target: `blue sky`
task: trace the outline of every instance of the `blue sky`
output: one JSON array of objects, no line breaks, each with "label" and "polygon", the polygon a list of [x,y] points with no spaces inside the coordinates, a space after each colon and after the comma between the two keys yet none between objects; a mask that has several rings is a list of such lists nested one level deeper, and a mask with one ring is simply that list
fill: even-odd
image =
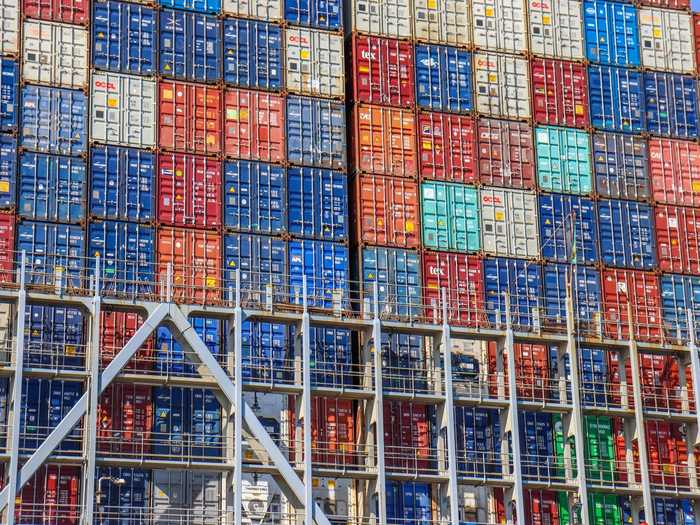
[{"label": "blue sky", "polygon": [[692,6],[694,10],[699,11],[700,11],[700,0],[692,0]]}]

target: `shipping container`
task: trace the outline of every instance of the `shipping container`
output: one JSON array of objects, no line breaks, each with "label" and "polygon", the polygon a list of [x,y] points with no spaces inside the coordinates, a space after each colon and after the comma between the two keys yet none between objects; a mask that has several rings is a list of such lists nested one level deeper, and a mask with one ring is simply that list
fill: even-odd
[{"label": "shipping container", "polygon": [[20,47],[20,0],[3,0],[0,10],[0,29],[2,29],[3,37],[0,41],[0,53],[14,56],[18,55]]},{"label": "shipping container", "polygon": [[[82,91],[27,85],[23,87],[20,125],[21,131],[21,145],[26,149],[43,152],[70,155],[80,155],[87,150],[88,131],[87,98]],[[94,123],[92,128],[94,139],[96,131]],[[97,100],[93,94],[93,105]],[[98,75],[92,75],[95,80]]]},{"label": "shipping container", "polygon": [[498,410],[458,406],[455,410],[455,426],[458,461],[457,470],[470,477],[483,476],[487,474],[500,474],[500,415]]},{"label": "shipping container", "polygon": [[159,0],[160,5],[167,7],[169,7],[191,11],[218,14],[221,10],[221,0]]},{"label": "shipping container", "polygon": [[354,138],[355,169],[365,173],[403,177],[415,177],[418,172],[418,162],[416,158],[416,121],[412,111],[376,106],[359,105],[354,110],[355,131]]},{"label": "shipping container", "polygon": [[415,49],[417,103],[419,107],[431,110],[463,113],[473,110],[472,80],[472,54],[465,50],[451,47],[430,45],[417,45]]},{"label": "shipping container", "polygon": [[91,148],[89,208],[89,215],[105,219],[151,222],[155,217],[156,178],[155,180],[156,158],[154,153],[137,149],[109,146],[95,145]]},{"label": "shipping container", "polygon": [[484,311],[484,298],[482,262],[480,258],[474,256],[436,252],[422,252],[423,297],[426,318],[436,321],[442,318],[442,294],[444,289],[447,295],[447,309],[449,320],[451,324],[466,326],[479,326],[483,320]]},{"label": "shipping container", "polygon": [[158,229],[156,252],[158,256],[158,280],[164,280],[168,271],[168,264],[172,265],[173,277],[173,296],[178,300],[182,300],[211,303],[220,299],[220,277],[219,272],[221,268],[221,236],[215,232],[188,230],[163,227]]},{"label": "shipping container", "polygon": [[152,470],[152,515],[154,521],[167,523],[178,519],[184,514],[205,523],[217,520],[221,514],[220,506],[223,490],[223,482],[221,473],[196,470]]},{"label": "shipping container", "polygon": [[693,510],[692,503],[688,500],[666,499],[655,497],[654,502],[655,523],[658,525],[692,525],[696,523]]},{"label": "shipping container", "polygon": [[[286,55],[286,87],[289,91],[300,94],[340,98],[344,97],[345,92],[344,47],[342,36],[323,31],[292,27],[287,27],[285,31],[286,37],[285,51]],[[320,0],[307,0],[320,2]],[[325,4],[330,5],[331,1]]]},{"label": "shipping container", "polygon": [[[309,342],[311,354],[311,378],[314,385],[338,388],[345,386],[352,386],[354,380],[353,373],[354,369],[352,351],[352,333],[347,329],[333,328],[311,327],[309,335]],[[290,339],[293,339],[295,330],[292,325]]]},{"label": "shipping container", "polygon": [[694,48],[694,41],[691,15],[687,12],[669,10],[653,8],[640,8],[639,13],[640,48],[643,66],[648,69],[691,74],[695,73]]},{"label": "shipping container", "polygon": [[153,148],[156,144],[156,129],[157,125],[156,106],[156,81],[143,78],[113,73],[93,72],[92,77],[91,114],[91,140],[112,145],[120,145],[144,148]]},{"label": "shipping container", "polygon": [[371,247],[365,247],[362,251],[361,270],[363,289],[364,308],[369,312],[373,307],[373,292],[376,281],[380,313],[396,316],[413,318],[421,315],[422,308],[421,277],[421,264],[420,255],[414,251],[387,248]]},{"label": "shipping container", "polygon": [[322,169],[292,167],[287,170],[287,194],[288,232],[294,236],[338,241],[346,241],[349,236],[348,184],[346,175],[340,172]]},{"label": "shipping container", "polygon": [[649,167],[653,198],[656,203],[671,204],[686,206],[700,206],[700,144],[693,142],[654,138],[650,138],[649,143]]},{"label": "shipping container", "polygon": [[72,307],[32,305],[28,305],[25,311],[25,329],[24,338],[25,346],[24,363],[27,367],[80,370],[84,369],[85,363],[87,336],[85,321],[82,310]]},{"label": "shipping container", "polygon": [[415,181],[398,178],[365,175],[355,177],[355,207],[358,241],[363,244],[390,246],[405,248],[417,248],[421,247],[420,231],[421,219],[418,189],[419,185]]},{"label": "shipping container", "polygon": [[534,59],[530,60],[534,118],[537,123],[582,128],[589,126],[587,77],[585,66],[579,63],[547,59]]},{"label": "shipping container", "polygon": [[288,96],[287,100],[286,135],[283,127],[281,134],[287,138],[287,160],[293,164],[343,170],[347,167],[346,148],[346,128],[345,113],[343,105],[331,101],[302,97]]},{"label": "shipping container", "polygon": [[678,206],[658,206],[654,208],[656,241],[659,268],[664,272],[700,275],[700,210],[693,208],[686,208]]},{"label": "shipping container", "polygon": [[154,407],[151,387],[129,383],[112,383],[102,392],[97,409],[97,418],[98,424],[96,437],[98,454],[114,456],[128,456],[140,458],[144,454],[149,454],[151,443],[151,430],[153,426]]},{"label": "shipping container", "polygon": [[24,153],[20,158],[19,166],[18,214],[22,217],[35,220],[68,223],[81,223],[85,218],[85,207],[87,190],[86,164],[84,159],[32,153]]},{"label": "shipping container", "polygon": [[22,5],[22,10],[24,15],[30,18],[73,24],[85,24],[88,20],[90,15],[89,10],[89,2],[82,0],[72,0],[68,1],[52,0],[23,0]]},{"label": "shipping container", "polygon": [[[241,288],[245,297],[262,302],[272,301],[274,289],[279,294],[283,292],[286,287],[288,277],[287,266],[287,244],[283,239],[261,235],[237,234],[226,234],[224,238],[224,285],[226,289],[235,288],[236,270],[240,270]],[[272,289],[267,289],[268,284]]]},{"label": "shipping container", "polygon": [[644,76],[645,107],[646,113],[647,130],[652,134],[683,138],[698,138],[698,113],[697,84],[694,78],[666,73],[646,72]]},{"label": "shipping container", "polygon": [[652,269],[656,263],[653,210],[651,206],[635,202],[601,199],[598,203],[599,239],[601,260],[605,265],[638,269]]},{"label": "shipping container", "polygon": [[[168,327],[161,325],[157,329],[155,337],[154,367],[156,371],[176,376],[190,376],[197,375],[197,367],[193,361],[194,351],[187,346],[183,346]],[[195,331],[210,352],[217,360],[221,361],[226,351],[222,324],[219,320],[211,318],[193,317],[190,322]]]},{"label": "shipping container", "polygon": [[541,273],[538,265],[532,264],[525,260],[487,257],[483,262],[483,268],[486,308],[488,320],[492,324],[503,325],[506,320],[506,309],[504,293],[508,293],[510,297],[511,322],[516,326],[525,327],[537,326],[539,322],[539,302],[542,295]]},{"label": "shipping container", "polygon": [[406,334],[384,332],[381,339],[383,377],[383,388],[388,391],[408,393],[421,392],[426,392],[428,387],[427,355],[421,336]]},{"label": "shipping container", "polygon": [[478,122],[478,173],[482,184],[507,187],[514,189],[535,189],[535,168],[533,138],[532,128],[527,123],[481,118]]},{"label": "shipping container", "polygon": [[222,162],[210,158],[191,155],[171,154],[163,152],[158,155],[158,220],[160,224],[194,228],[217,229],[222,223],[221,217],[222,187]]},{"label": "shipping container", "polygon": [[401,524],[412,525],[424,524],[432,522],[432,505],[430,485],[425,483],[393,481],[388,481],[386,487],[386,496],[387,522],[393,525],[397,525]]},{"label": "shipping container", "polygon": [[413,37],[413,6],[410,0],[351,0],[347,9],[349,21],[348,25],[350,30],[365,34],[392,38],[407,39]]},{"label": "shipping container", "polygon": [[558,194],[540,194],[538,198],[539,206],[539,217],[541,245],[541,258],[548,260],[565,263],[593,264],[599,261],[598,250],[598,230],[596,205],[591,199],[574,196]]},{"label": "shipping container", "polygon": [[107,293],[115,293],[128,295],[149,294],[155,293],[155,231],[151,226],[127,222],[109,221],[92,221],[88,227],[88,257],[100,257],[101,289]]},{"label": "shipping container", "polygon": [[264,21],[280,21],[283,19],[282,0],[262,0],[258,1],[240,0],[222,0],[222,11],[224,15],[229,15],[260,19]]},{"label": "shipping container", "polygon": [[480,213],[482,224],[482,245],[485,252],[491,254],[530,258],[539,257],[539,224],[537,210],[538,206],[536,194],[532,192],[488,187],[481,187],[480,192]]},{"label": "shipping container", "polygon": [[166,77],[197,82],[215,83],[222,79],[221,21],[214,16],[191,12],[164,9],[160,11],[159,30],[159,54],[160,74]]},{"label": "shipping container", "polygon": [[352,60],[353,101],[388,106],[411,107],[415,104],[415,95],[414,60],[413,47],[409,42],[368,36],[363,36],[353,32],[350,51]]},{"label": "shipping container", "polygon": [[656,275],[646,272],[610,269],[604,269],[601,274],[603,305],[603,313],[605,321],[605,336],[615,339],[624,339],[630,337],[630,322],[626,305],[631,304],[633,328],[635,338],[642,341],[657,341],[661,335],[661,303],[659,279]]},{"label": "shipping container", "polygon": [[537,161],[538,183],[540,189],[557,192],[562,192],[578,194],[590,194],[593,188],[591,161],[590,138],[588,133],[568,128],[538,127],[535,131],[535,144]]},{"label": "shipping container", "polygon": [[[560,506],[560,496],[564,495],[564,501],[568,504],[568,495],[565,493],[557,492],[550,490],[527,490],[524,496],[525,500],[524,503],[526,518],[533,525],[568,525],[569,521],[564,518],[562,510]],[[565,512],[568,516],[568,507]]]},{"label": "shipping container", "polygon": [[[103,309],[101,313],[100,328],[100,350],[101,366],[106,367],[143,324],[144,318],[137,313]],[[153,349],[154,343],[152,337],[148,337],[145,342],[139,348],[134,356],[127,363],[124,368],[128,370],[151,370],[153,366]]]},{"label": "shipping container", "polygon": [[60,523],[62,525],[78,525],[81,514],[81,483],[82,475],[80,466],[49,464],[41,466],[22,488],[18,491],[16,505],[16,518],[18,523],[28,524],[46,522]]},{"label": "shipping container", "polygon": [[434,442],[431,412],[430,407],[409,401],[384,401],[384,431],[386,466],[389,471],[409,473],[431,469],[434,463],[433,452]]},{"label": "shipping container", "polygon": [[645,201],[651,196],[650,184],[648,147],[646,138],[634,135],[603,133],[594,133],[592,140],[592,149],[593,169],[596,181],[596,193],[601,197]]},{"label": "shipping container", "polygon": [[113,0],[96,0],[93,7],[93,16],[91,21],[92,41],[92,64],[98,69],[131,74],[153,75],[156,71],[157,57],[156,47],[157,13],[152,7]]},{"label": "shipping container", "polygon": [[23,47],[22,76],[25,81],[48,84],[58,87],[75,88],[83,88],[86,84],[89,61],[88,52],[88,33],[86,29],[78,26],[34,20],[25,20],[23,28]]},{"label": "shipping container", "polygon": [[531,115],[531,94],[528,62],[524,59],[512,56],[481,53],[475,53],[474,58],[474,72],[475,108],[481,115],[513,119],[528,119]]},{"label": "shipping container", "polygon": [[423,238],[423,246],[427,248],[445,251],[468,252],[478,252],[481,247],[481,238],[479,210],[479,196],[476,188],[464,185],[433,182],[422,182],[421,187],[421,218]]},{"label": "shipping container", "polygon": [[671,9],[686,10],[691,9],[691,0],[640,0],[639,3],[642,6],[651,6]]},{"label": "shipping container", "polygon": [[525,0],[473,0],[472,9],[472,24],[474,43],[476,47],[493,51],[503,51],[509,53],[521,53],[528,50],[526,5]]},{"label": "shipping container", "polygon": [[326,241],[294,240],[289,242],[288,248],[289,266],[289,282],[287,296],[287,300],[295,304],[301,305],[303,301],[303,276],[306,276],[308,307],[330,309],[347,308],[349,303],[348,290],[349,267],[350,261],[347,247],[342,244]]},{"label": "shipping container", "polygon": [[147,511],[150,500],[151,471],[125,467],[112,467],[98,466],[95,474],[96,484],[99,479],[108,478],[124,479],[124,485],[117,485],[109,482],[101,487],[102,494],[100,504],[103,513],[110,517],[105,520],[105,525],[114,525],[114,523],[123,523],[138,522]]},{"label": "shipping container", "polygon": [[580,2],[576,0],[529,0],[528,4],[530,29],[529,33],[530,41],[530,50],[533,54],[546,57],[570,60],[582,60],[584,56],[583,34],[584,28]]},{"label": "shipping container", "polygon": [[228,84],[245,88],[253,88],[277,91],[282,90],[284,83],[284,67],[283,34],[282,28],[275,24],[242,19],[225,19],[223,23],[223,79]]},{"label": "shipping container", "polygon": [[80,226],[24,221],[17,226],[16,259],[16,264],[20,263],[22,250],[27,253],[26,267],[27,273],[25,279],[28,284],[51,287],[53,289],[61,289],[67,287],[82,288],[82,271],[84,267],[85,243],[84,232]]},{"label": "shipping container", "polygon": [[695,38],[696,60],[697,72],[700,72],[700,13],[696,13],[693,15],[694,29]]},{"label": "shipping container", "polygon": [[591,65],[588,69],[589,84],[590,116],[592,126],[598,129],[614,131],[635,132],[643,132],[646,128],[644,106],[643,75],[640,71],[625,68],[596,65]]},{"label": "shipping container", "polygon": [[13,60],[4,58],[0,58],[0,131],[4,132],[16,130],[18,124],[19,96],[19,66],[17,62]]},{"label": "shipping container", "polygon": [[[689,341],[688,310],[692,312],[694,319],[700,318],[700,278],[696,277],[666,274],[661,276],[660,280],[661,288],[661,296],[665,334],[669,338],[682,341]],[[696,340],[700,334],[700,328],[695,323],[696,331]]]},{"label": "shipping container", "polygon": [[546,481],[550,479],[551,471],[555,456],[554,418],[552,414],[537,412],[520,411],[518,415],[520,422],[520,436],[522,459],[522,473],[525,479],[532,481]]},{"label": "shipping container", "polygon": [[[312,455],[311,460],[317,468],[336,468],[356,463],[357,457],[355,442],[357,432],[352,400],[320,397],[313,397],[311,401],[311,439]],[[289,441],[292,447],[300,445],[303,438],[303,428],[300,424],[298,432],[295,424],[290,424],[289,429]],[[291,422],[297,421],[296,415],[295,396],[289,396],[289,410]],[[292,461],[297,454],[293,447],[290,454]]]},{"label": "shipping container", "polygon": [[222,94],[220,89],[213,87],[162,80],[159,84],[159,144],[161,148],[191,153],[215,155],[222,151],[221,121],[220,117],[222,113]]},{"label": "shipping container", "polygon": [[231,89],[224,92],[224,109],[223,113],[224,141],[224,150],[226,157],[274,162],[283,162],[285,158],[285,102],[282,96],[273,94],[244,90]]},{"label": "shipping container", "polygon": [[267,323],[255,321],[246,321],[242,328],[242,347],[243,381],[250,383],[279,383],[291,381],[293,372],[292,356],[288,354],[290,347],[289,329],[286,325]]},{"label": "shipping container", "polygon": [[650,480],[652,487],[662,489],[677,489],[689,486],[688,457],[688,445],[686,441],[685,431],[681,431],[679,424],[656,420],[647,420],[645,424]]},{"label": "shipping container", "polygon": [[597,269],[583,266],[571,266],[563,264],[544,264],[542,271],[542,283],[544,295],[544,323],[556,325],[565,325],[567,317],[567,291],[571,290],[575,318],[579,324],[587,324],[592,326],[597,322],[601,308],[601,289],[599,273]]},{"label": "shipping container", "polygon": [[[473,183],[478,179],[477,164],[477,145],[476,141],[477,133],[475,121],[471,117],[439,113],[420,112],[418,116],[418,143],[421,177],[429,179],[457,182]],[[494,152],[493,157],[497,156],[499,152]]]},{"label": "shipping container", "polygon": [[[615,473],[616,455],[612,420],[610,417],[598,416],[585,416],[583,422],[586,448],[585,453],[585,459],[587,466],[586,476],[593,481],[600,483],[609,483],[613,481],[613,477]],[[621,524],[621,519],[613,523]]]},{"label": "shipping container", "polygon": [[585,0],[583,4],[584,22],[584,29],[586,44],[586,56],[591,62],[609,65],[632,67],[641,65],[639,32],[638,31],[638,9],[630,3],[626,3],[603,0]]},{"label": "shipping container", "polygon": [[467,0],[444,0],[440,2],[432,2],[428,0],[416,0],[414,7],[414,14],[413,19],[415,32],[414,36],[417,41],[438,44],[466,47],[471,45],[471,3]]},{"label": "shipping container", "polygon": [[16,183],[18,162],[17,151],[17,141],[15,137],[10,135],[0,134],[0,208],[12,210],[16,208]]},{"label": "shipping container", "polygon": [[328,30],[338,30],[342,29],[343,21],[343,4],[342,0],[285,0],[285,20],[289,23],[302,26]]},{"label": "shipping container", "polygon": [[15,216],[8,213],[0,213],[0,282],[16,282],[15,267]]},{"label": "shipping container", "polygon": [[579,354],[579,366],[581,377],[581,393],[582,401],[585,405],[592,406],[606,406],[608,402],[608,392],[610,388],[608,384],[612,378],[609,373],[607,351],[602,349],[585,347],[580,349]]}]

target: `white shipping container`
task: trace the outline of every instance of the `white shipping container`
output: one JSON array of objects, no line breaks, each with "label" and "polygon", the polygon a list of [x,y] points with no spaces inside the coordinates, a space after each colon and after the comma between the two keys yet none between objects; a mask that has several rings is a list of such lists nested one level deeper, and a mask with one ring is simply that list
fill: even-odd
[{"label": "white shipping container", "polygon": [[526,13],[525,0],[473,0],[472,9],[473,40],[478,49],[519,53],[527,51],[526,20]]},{"label": "white shipping container", "polygon": [[343,37],[329,32],[293,27],[287,27],[286,32],[286,85],[288,90],[300,94],[340,97],[344,96],[344,89],[345,85],[344,70]]},{"label": "white shipping container", "polygon": [[94,140],[105,143],[139,147],[155,147],[156,127],[156,82],[141,77],[112,73],[94,72],[92,78],[91,117],[91,135]]},{"label": "white shipping container", "polygon": [[531,114],[529,70],[527,60],[513,56],[479,53],[475,53],[474,58],[476,109],[481,114],[515,119],[520,118],[529,118]]},{"label": "white shipping container", "polygon": [[19,0],[0,0],[0,54],[18,55],[19,51],[19,33],[20,15]]},{"label": "white shipping container", "polygon": [[537,208],[537,198],[535,192],[489,187],[481,187],[480,192],[481,213],[482,221],[482,243],[484,252],[494,255],[527,258],[539,257],[539,228]]},{"label": "white shipping container", "polygon": [[583,33],[583,23],[580,0],[529,0],[530,40],[530,50],[536,55],[560,59],[575,60],[584,58]]},{"label": "white shipping container", "polygon": [[432,43],[460,46],[466,46],[471,44],[471,0],[415,0],[415,28],[414,32],[416,40]]},{"label": "white shipping container", "polygon": [[195,523],[215,523],[221,516],[222,479],[220,473],[191,470],[153,470],[153,515],[155,523],[179,523],[183,520],[190,524],[192,517],[196,519]]},{"label": "white shipping container", "polygon": [[245,17],[255,18],[267,21],[275,21],[282,20],[283,16],[282,9],[282,0],[223,0],[222,8],[223,14]]},{"label": "white shipping container", "polygon": [[352,30],[360,33],[393,38],[412,38],[412,20],[413,14],[411,0],[352,0],[349,12],[351,19],[349,26]]},{"label": "white shipping container", "polygon": [[639,19],[642,54],[642,65],[650,69],[682,73],[695,73],[695,51],[691,16],[685,12],[650,8],[640,9]]},{"label": "white shipping container", "polygon": [[50,84],[56,86],[71,88],[80,88],[85,86],[87,81],[88,61],[88,34],[87,30],[79,26],[34,20],[28,20],[24,22],[23,33],[23,77],[25,81]]}]

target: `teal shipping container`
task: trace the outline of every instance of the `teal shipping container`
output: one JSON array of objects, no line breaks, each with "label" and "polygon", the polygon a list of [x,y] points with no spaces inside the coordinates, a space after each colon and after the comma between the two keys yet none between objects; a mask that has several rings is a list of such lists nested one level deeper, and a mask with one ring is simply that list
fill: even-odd
[{"label": "teal shipping container", "polygon": [[589,194],[593,189],[591,155],[589,136],[587,132],[573,129],[552,127],[537,127],[535,135],[536,161],[539,187],[544,190],[560,193]]},{"label": "teal shipping container", "polygon": [[458,184],[431,182],[424,182],[421,186],[423,241],[424,247],[444,251],[471,252],[479,251],[481,247],[481,239],[478,190],[474,187]]}]

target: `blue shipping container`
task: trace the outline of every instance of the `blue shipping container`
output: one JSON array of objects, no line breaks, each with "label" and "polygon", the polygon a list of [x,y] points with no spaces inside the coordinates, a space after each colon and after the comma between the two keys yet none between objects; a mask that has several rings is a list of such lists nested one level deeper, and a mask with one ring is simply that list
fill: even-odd
[{"label": "blue shipping container", "polygon": [[91,184],[89,209],[92,216],[106,219],[148,222],[154,219],[155,199],[155,154],[138,149],[96,145],[91,148],[91,162],[90,166]]},{"label": "blue shipping container", "polygon": [[221,30],[221,22],[215,16],[164,9],[160,14],[159,40],[160,46],[159,50],[160,72],[165,77],[201,82],[219,82],[222,77],[221,44],[220,40]]},{"label": "blue shipping container", "polygon": [[156,42],[157,16],[155,10],[146,6],[125,2],[110,0],[108,1],[95,1],[92,22],[93,47],[92,54],[94,68],[124,73],[150,75],[155,74],[157,61]]},{"label": "blue shipping container", "polygon": [[697,82],[694,78],[669,73],[647,72],[644,75],[645,107],[646,113],[647,129],[650,133],[655,134],[680,138],[698,138],[698,115]]},{"label": "blue shipping container", "polygon": [[421,337],[407,334],[391,333],[382,333],[382,369],[384,370],[383,383],[385,389],[403,392],[425,391],[428,385],[427,370],[427,365]]},{"label": "blue shipping container", "polygon": [[18,214],[24,217],[36,220],[77,224],[82,222],[85,218],[85,200],[87,192],[87,184],[86,167],[84,159],[32,153],[24,153],[20,159],[20,172]]},{"label": "blue shipping container", "polygon": [[260,235],[244,234],[226,234],[224,238],[224,287],[235,289],[236,270],[240,270],[241,290],[244,298],[248,294],[254,294],[256,300],[264,301],[259,295],[268,285],[272,285],[270,297],[263,299],[272,302],[275,294],[283,294],[287,281],[287,243],[282,239]]},{"label": "blue shipping container", "polygon": [[519,412],[518,417],[520,421],[520,439],[523,458],[522,472],[524,477],[531,480],[548,480],[551,474],[551,469],[554,465],[555,448],[554,439],[554,427],[551,414],[531,412]]},{"label": "blue shipping container", "polygon": [[505,302],[504,293],[509,293],[512,325],[528,327],[532,326],[534,318],[539,310],[539,299],[542,295],[541,290],[541,278],[539,266],[524,260],[504,258],[494,258],[486,257],[484,261],[484,282],[487,314],[490,323],[503,325],[506,321],[505,314]]},{"label": "blue shipping container", "polygon": [[591,124],[598,129],[638,133],[646,129],[645,125],[643,76],[640,72],[624,68],[594,65],[588,67],[588,78],[589,100]]},{"label": "blue shipping container", "polygon": [[601,349],[587,348],[581,348],[579,352],[580,360],[581,381],[583,392],[582,396],[584,404],[595,406],[605,406],[607,401],[608,384],[609,380],[606,351]]},{"label": "blue shipping container", "polygon": [[568,282],[572,283],[572,294],[575,317],[579,323],[592,323],[598,313],[602,311],[600,274],[597,269],[582,266],[558,264],[543,265],[542,276],[544,299],[545,322],[561,325],[566,324],[566,301]]},{"label": "blue shipping container", "polygon": [[300,305],[303,303],[303,276],[306,276],[307,286],[308,306],[332,309],[349,307],[348,283],[349,275],[349,255],[347,247],[337,243],[324,241],[294,240],[289,243],[289,292],[292,303]]},{"label": "blue shipping container", "polygon": [[[309,334],[311,355],[312,383],[316,385],[339,388],[353,384],[352,367],[352,336],[349,330],[333,328],[312,327]],[[295,333],[292,325],[292,338]]]},{"label": "blue shipping container", "polygon": [[280,324],[265,323],[253,321],[245,321],[242,328],[242,345],[243,377],[246,382],[254,382],[270,383],[289,382],[293,380],[293,372],[289,342],[289,333],[286,325]]},{"label": "blue shipping container", "polygon": [[104,483],[99,487],[102,494],[100,505],[102,512],[109,518],[99,521],[100,525],[119,525],[144,523],[143,517],[146,513],[146,509],[149,499],[151,480],[151,475],[150,471],[132,468],[120,467],[108,467],[98,466],[95,474],[96,484],[98,480],[104,477],[109,477],[125,480],[122,485],[111,483]]},{"label": "blue shipping container", "polygon": [[656,262],[656,250],[653,227],[654,217],[652,208],[645,204],[627,201],[601,199],[598,203],[599,237],[601,260],[605,265],[635,269],[652,269]]},{"label": "blue shipping container", "polygon": [[592,62],[604,64],[624,66],[641,66],[637,9],[634,5],[604,0],[585,0],[584,5],[584,23],[586,47],[586,56]]},{"label": "blue shipping container", "polygon": [[408,482],[388,481],[386,488],[386,501],[387,523],[391,525],[429,525],[432,521],[430,486],[425,483]]},{"label": "blue shipping container", "polygon": [[80,226],[24,221],[17,226],[17,264],[19,264],[22,250],[27,252],[26,267],[27,272],[26,279],[27,283],[38,285],[56,286],[60,283],[63,287],[82,287],[81,274],[84,266],[85,242],[83,230]]},{"label": "blue shipping container", "polygon": [[84,317],[81,309],[59,306],[28,305],[25,312],[25,347],[24,362],[25,366],[32,367],[58,369],[84,369],[86,346],[86,338]]},{"label": "blue shipping container", "polygon": [[415,50],[416,62],[416,69],[417,103],[419,107],[440,111],[459,112],[467,112],[473,110],[472,79],[472,54],[464,50],[446,46],[424,45],[417,45]]},{"label": "blue shipping container", "polygon": [[342,104],[326,100],[294,96],[288,96],[287,101],[287,113],[286,117],[287,133],[287,157],[289,162],[293,164],[333,169],[345,170],[347,164],[346,151],[346,128],[345,111]]},{"label": "blue shipping container", "polygon": [[597,133],[593,135],[592,146],[592,152],[594,163],[594,172],[596,180],[596,189],[599,196],[607,198],[616,198],[634,200],[647,200],[650,196],[650,188],[647,140],[643,136],[607,133]]},{"label": "blue shipping container", "polygon": [[173,8],[205,13],[219,13],[221,10],[221,0],[159,0],[160,5]]},{"label": "blue shipping container", "polygon": [[111,221],[90,222],[88,230],[88,257],[100,257],[101,273],[101,288],[108,292],[118,292],[122,294],[145,294],[154,292],[155,274],[155,254],[154,243],[155,233],[152,227],[134,223]]},{"label": "blue shipping container", "polygon": [[87,117],[88,113],[87,104],[87,97],[83,91],[28,85],[23,88],[22,95],[21,124],[21,138],[23,147],[35,151],[68,155],[79,155],[86,152],[87,147],[88,129]]},{"label": "blue shipping container", "polygon": [[225,82],[234,86],[279,91],[283,85],[284,55],[282,40],[282,28],[277,25],[265,22],[233,18],[224,20],[223,27],[223,73]]},{"label": "blue shipping container", "polygon": [[191,394],[190,410],[191,414],[189,419],[191,422],[190,431],[192,442],[191,454],[195,457],[221,457],[223,440],[222,433],[222,408],[212,390],[195,388],[190,390]]},{"label": "blue shipping container", "polygon": [[[156,358],[155,370],[175,376],[191,376],[196,374],[196,367],[192,362],[190,356],[194,357],[194,351],[189,349],[185,351],[167,326],[159,326],[156,333],[155,359]],[[194,317],[189,320],[196,332],[212,354],[219,360],[224,354],[226,349],[224,335],[220,320],[209,318]]]},{"label": "blue shipping container", "polygon": [[336,30],[341,29],[343,21],[343,4],[342,0],[285,0],[285,19],[292,24],[311,27],[328,30]]},{"label": "blue shipping container", "polygon": [[19,73],[19,67],[16,61],[6,58],[0,58],[0,131],[14,131],[17,127]]},{"label": "blue shipping container", "polygon": [[287,172],[287,194],[288,202],[287,209],[289,220],[288,227],[289,233],[302,237],[307,237],[326,240],[343,241],[348,239],[348,208],[349,204],[347,177],[342,173],[324,169],[306,168],[289,168]]},{"label": "blue shipping container", "polygon": [[373,282],[377,283],[380,314],[388,313],[402,317],[414,318],[421,315],[422,309],[422,299],[421,262],[419,254],[414,251],[376,247],[365,247],[362,251],[362,279],[365,305],[371,312],[373,292]]},{"label": "blue shipping container", "polygon": [[0,134],[0,208],[11,209],[15,208],[15,193],[17,170],[17,143],[16,138],[10,135]]},{"label": "blue shipping container", "polygon": [[560,262],[591,264],[598,261],[596,208],[594,202],[590,199],[578,196],[557,194],[539,194],[540,243],[541,255],[544,259]]},{"label": "blue shipping container", "polygon": [[661,289],[662,312],[666,334],[669,338],[687,342],[689,338],[688,327],[688,308],[692,311],[695,324],[696,341],[700,341],[700,277],[696,277],[667,274],[663,274],[660,281]]},{"label": "blue shipping container", "polygon": [[286,231],[287,214],[286,203],[286,186],[285,171],[283,167],[270,164],[246,161],[235,161],[225,163],[224,176],[224,223],[226,227],[238,231],[248,231],[257,233],[278,234]]},{"label": "blue shipping container", "polygon": [[500,419],[498,410],[459,406],[455,408],[455,420],[456,440],[458,456],[458,470],[468,476],[482,476],[487,473],[495,473],[500,472]]},{"label": "blue shipping container", "polygon": [[655,516],[655,521],[656,525],[696,525],[691,503],[687,500],[682,500],[658,498],[654,498]]}]

